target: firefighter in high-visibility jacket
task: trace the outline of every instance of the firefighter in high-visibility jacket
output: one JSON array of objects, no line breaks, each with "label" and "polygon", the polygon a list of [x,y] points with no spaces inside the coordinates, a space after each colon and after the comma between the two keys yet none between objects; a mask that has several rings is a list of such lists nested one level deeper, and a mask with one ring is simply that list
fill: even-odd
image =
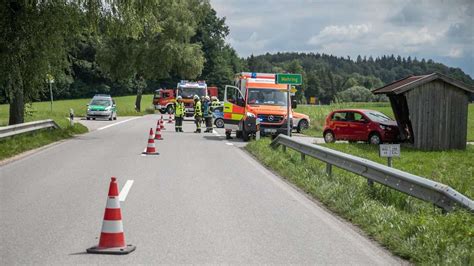
[{"label": "firefighter in high-visibility jacket", "polygon": [[195,129],[194,133],[201,133],[201,123],[203,114],[202,111],[201,103],[200,99],[198,95],[194,95],[194,115],[196,127],[196,131]]},{"label": "firefighter in high-visibility jacket", "polygon": [[203,114],[205,122],[206,128],[206,129],[204,132],[208,133],[213,131],[212,119],[212,115],[210,98],[209,96],[205,96],[203,104]]},{"label": "firefighter in high-visibility jacket", "polygon": [[175,126],[175,131],[178,132],[183,132],[182,127],[183,122],[185,114],[185,106],[183,101],[182,100],[182,96],[178,96],[177,99],[175,109],[175,121],[176,119]]},{"label": "firefighter in high-visibility jacket", "polygon": [[214,109],[220,106],[220,103],[217,97],[216,96],[212,96],[211,99],[211,111],[214,112]]}]

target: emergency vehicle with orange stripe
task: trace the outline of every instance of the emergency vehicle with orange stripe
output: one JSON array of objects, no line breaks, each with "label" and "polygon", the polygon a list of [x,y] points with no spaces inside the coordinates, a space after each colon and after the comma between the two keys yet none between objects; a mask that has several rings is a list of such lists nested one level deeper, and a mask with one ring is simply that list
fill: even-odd
[{"label": "emergency vehicle with orange stripe", "polygon": [[[234,130],[238,137],[246,141],[259,130],[262,135],[270,135],[275,136],[279,134],[287,134],[287,119],[290,119],[290,125],[292,125],[292,108],[296,108],[296,101],[288,102],[287,91],[287,86],[283,84],[275,84],[276,74],[268,73],[256,73],[242,72],[236,76],[234,86],[229,85],[225,86],[224,99],[224,126],[228,136]],[[287,107],[288,103],[292,105],[290,109],[290,117],[287,117]]]}]

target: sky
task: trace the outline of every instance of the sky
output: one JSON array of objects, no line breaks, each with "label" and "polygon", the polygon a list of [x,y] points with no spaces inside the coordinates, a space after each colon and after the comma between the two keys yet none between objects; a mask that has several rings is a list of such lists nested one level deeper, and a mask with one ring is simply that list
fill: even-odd
[{"label": "sky", "polygon": [[219,17],[225,17],[230,30],[227,40],[241,57],[278,52],[306,52],[323,53],[355,59],[357,55],[374,57],[393,54],[406,57],[432,59],[452,67],[459,67],[474,79],[474,0],[399,0],[395,1],[383,0],[352,0],[329,0],[323,1],[299,0],[210,0]]}]

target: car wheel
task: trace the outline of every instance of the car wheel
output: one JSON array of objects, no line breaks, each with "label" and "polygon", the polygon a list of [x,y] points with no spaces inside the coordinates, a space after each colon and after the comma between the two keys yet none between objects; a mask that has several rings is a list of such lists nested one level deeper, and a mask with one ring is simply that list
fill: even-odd
[{"label": "car wheel", "polygon": [[107,119],[110,121],[114,120],[113,119],[113,113],[111,113],[110,117]]},{"label": "car wheel", "polygon": [[90,117],[86,117],[86,120],[90,120]]},{"label": "car wheel", "polygon": [[169,114],[174,114],[174,107],[172,105],[168,105],[167,109],[166,107],[166,112]]},{"label": "car wheel", "polygon": [[117,120],[117,114],[115,113],[113,120]]},{"label": "car wheel", "polygon": [[94,120],[96,120],[96,118],[91,118]]},{"label": "car wheel", "polygon": [[347,142],[352,143],[356,143],[358,142],[354,140],[350,140]]},{"label": "car wheel", "polygon": [[381,139],[379,134],[378,133],[374,133],[369,136],[369,141],[368,139],[369,144],[378,145],[381,143]]},{"label": "car wheel", "polygon": [[297,130],[297,132],[300,133],[304,130],[308,129],[309,127],[308,121],[304,119],[302,120],[298,123]]},{"label": "car wheel", "polygon": [[328,131],[324,133],[324,141],[327,143],[334,143],[335,141],[335,137],[332,131]]},{"label": "car wheel", "polygon": [[216,122],[214,122],[216,127],[218,128],[222,128],[224,127],[224,123],[223,119],[219,118],[214,121]]},{"label": "car wheel", "polygon": [[236,131],[236,138],[242,138],[242,131]]}]

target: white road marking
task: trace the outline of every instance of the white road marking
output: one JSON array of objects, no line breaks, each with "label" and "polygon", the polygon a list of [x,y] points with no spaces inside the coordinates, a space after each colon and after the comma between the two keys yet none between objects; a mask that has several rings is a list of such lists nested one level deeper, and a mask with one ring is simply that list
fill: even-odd
[{"label": "white road marking", "polygon": [[213,134],[215,134],[217,136],[222,136],[215,130],[213,130]]},{"label": "white road marking", "polygon": [[132,120],[140,118],[141,117],[136,117],[128,119],[127,119],[113,124],[102,127],[97,129],[97,131],[98,131],[111,127],[127,122]]},{"label": "white road marking", "polygon": [[227,142],[224,144],[231,146],[233,146],[235,144]]},{"label": "white road marking", "polygon": [[119,197],[119,201],[124,202],[128,194],[128,193],[132,186],[134,182],[134,180],[127,180],[127,181],[120,192]]}]

